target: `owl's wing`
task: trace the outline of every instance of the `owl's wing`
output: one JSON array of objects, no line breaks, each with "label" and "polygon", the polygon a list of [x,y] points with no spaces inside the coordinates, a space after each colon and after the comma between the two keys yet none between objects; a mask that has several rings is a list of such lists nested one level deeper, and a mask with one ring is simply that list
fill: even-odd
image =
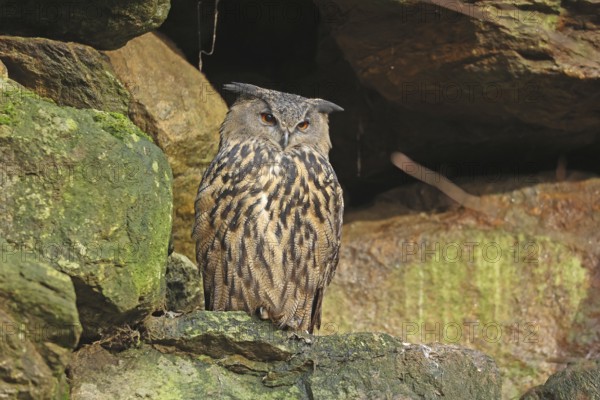
[{"label": "owl's wing", "polygon": [[229,230],[232,222],[240,220],[239,207],[233,207],[243,201],[252,180],[256,180],[260,172],[260,164],[253,162],[253,157],[249,157],[253,149],[250,143],[238,144],[222,145],[217,155],[206,171],[199,187],[195,203],[195,222],[192,235],[196,242],[196,258],[198,265],[202,270],[205,302],[205,310],[212,310],[223,305],[216,304],[226,295],[224,286],[228,284],[228,269],[231,262],[227,250],[231,249],[231,240],[229,236]]},{"label": "owl's wing", "polygon": [[324,167],[322,173],[317,175],[323,178],[318,179],[317,187],[321,186],[319,198],[324,209],[323,215],[325,219],[319,240],[320,253],[322,254],[322,259],[319,283],[313,300],[313,304],[311,316],[311,322],[309,331],[312,333],[315,327],[320,330],[322,302],[325,290],[332,280],[338,264],[340,247],[344,205],[343,200],[343,192],[333,169],[327,160],[320,165]]},{"label": "owl's wing", "polygon": [[210,222],[210,212],[214,209],[216,200],[215,196],[217,189],[214,184],[223,173],[223,167],[224,159],[220,151],[205,172],[199,186],[195,202],[195,221],[192,233],[192,237],[196,242],[196,258],[197,264],[202,273],[205,304],[205,310],[213,310],[213,280],[207,277],[207,273],[209,269],[209,257],[208,250],[210,238],[215,236],[215,228],[214,224]]}]

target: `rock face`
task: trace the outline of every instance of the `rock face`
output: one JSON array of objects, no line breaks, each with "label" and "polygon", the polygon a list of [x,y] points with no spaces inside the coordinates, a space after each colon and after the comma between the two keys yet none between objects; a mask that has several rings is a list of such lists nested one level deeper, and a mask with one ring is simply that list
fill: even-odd
[{"label": "rock face", "polygon": [[134,398],[139,397],[155,399],[220,398],[286,398],[299,399],[322,398],[393,398],[416,399],[428,398],[479,399],[498,399],[500,395],[500,376],[493,361],[481,353],[452,346],[433,345],[429,346],[405,344],[386,334],[371,333],[310,337],[311,341],[273,329],[269,322],[251,320],[245,313],[196,312],[176,319],[150,318],[146,323],[145,341],[153,346],[144,345],[113,355],[93,345],[77,352],[71,367],[72,399]]},{"label": "rock face", "polygon": [[[600,303],[597,290],[599,234],[596,226],[600,211],[598,200],[600,179],[591,179],[577,182],[541,183],[514,190],[514,182],[536,177],[514,178],[512,190],[504,194],[484,195],[483,200],[497,215],[487,216],[454,208],[438,214],[410,213],[410,202],[426,204],[426,200],[419,197],[419,184],[389,193],[367,210],[348,213],[345,224],[338,271],[325,298],[323,320],[332,324],[332,330],[338,332],[381,331],[400,336],[404,341],[422,343],[435,341],[461,344],[484,351],[495,358],[505,377],[504,395],[511,398],[523,393],[525,389],[542,381],[557,368],[556,360],[566,357],[581,357],[600,342],[597,317]],[[496,183],[487,187],[495,192],[503,185]],[[402,202],[412,194],[416,199]],[[486,185],[472,183],[481,188]]]},{"label": "rock face", "polygon": [[106,52],[117,75],[131,93],[132,99],[129,116],[136,125],[153,136],[158,146],[162,148],[166,154],[174,174],[173,190],[174,194],[174,240],[175,250],[195,261],[195,245],[191,238],[191,230],[194,219],[194,200],[203,173],[216,153],[219,140],[218,129],[224,118],[227,108],[220,96],[202,74],[185,60],[170,42],[153,33],[136,38],[117,51]]},{"label": "rock face", "polygon": [[99,110],[116,112],[127,114],[129,103],[129,94],[116,78],[104,55],[91,47],[84,45],[38,38],[28,38],[5,36],[0,36],[0,60],[7,66],[9,77],[35,92],[40,96],[49,98],[61,105],[72,106],[78,108],[93,108]]},{"label": "rock face", "polygon": [[166,272],[166,283],[167,287],[166,298],[166,306],[168,311],[187,312],[197,309],[204,309],[204,300],[202,287],[202,278],[201,273],[196,264],[190,261],[186,256],[176,253],[172,253],[169,257]]},{"label": "rock face", "polygon": [[[390,147],[398,148],[421,162],[501,161],[509,155],[533,160],[584,148],[596,140],[595,134],[600,126],[599,108],[596,95],[600,89],[600,44],[597,34],[599,20],[594,17],[600,10],[597,2],[524,1],[515,3],[502,1],[395,1],[365,2],[357,0],[319,0],[322,19],[363,84],[375,91],[387,101],[387,106],[372,102],[371,119],[386,121],[385,129],[370,129],[377,127],[366,118],[362,127],[368,133],[363,140],[363,151],[372,164],[362,166],[367,175],[386,169],[387,157],[376,160],[368,157],[376,151],[389,152]],[[468,144],[477,144],[476,153]],[[377,142],[380,147],[370,148]]]},{"label": "rock face", "polygon": [[0,99],[0,234],[8,244],[5,253],[16,254],[41,260],[70,277],[74,283],[80,317],[86,338],[93,337],[112,326],[127,321],[131,323],[155,308],[163,301],[168,241],[171,228],[172,197],[171,190],[171,172],[164,154],[136,126],[120,114],[60,107],[41,99],[11,81],[1,80],[3,95]]},{"label": "rock face", "polygon": [[563,399],[595,399],[600,398],[600,383],[598,379],[600,375],[600,359],[591,359],[577,362],[568,366],[563,370],[551,376],[544,385],[534,388],[521,397],[522,400]]},{"label": "rock face", "polygon": [[169,14],[170,0],[151,0],[103,1],[99,0],[89,1],[78,0],[67,2],[48,2],[41,0],[26,0],[18,2],[10,0],[0,0],[0,8],[3,12],[0,16],[0,34],[43,37],[68,41],[75,41],[91,45],[99,49],[115,49],[125,44],[128,40],[159,27]]},{"label": "rock face", "polygon": [[0,236],[0,398],[39,399],[65,398],[69,391],[64,372],[81,333],[73,285],[68,275],[57,271],[34,255],[10,252],[11,245]]},{"label": "rock face", "polygon": [[62,105],[122,113],[129,116],[135,124],[154,138],[155,142],[166,153],[174,175],[174,238],[175,250],[195,260],[194,244],[191,238],[191,229],[194,219],[194,204],[195,196],[202,174],[216,153],[219,139],[218,130],[227,110],[225,103],[204,76],[184,59],[173,45],[156,34],[150,33],[133,40],[119,50],[102,53],[86,45],[35,38],[0,36],[0,60],[6,64],[10,78],[17,81],[43,97],[47,97]]}]

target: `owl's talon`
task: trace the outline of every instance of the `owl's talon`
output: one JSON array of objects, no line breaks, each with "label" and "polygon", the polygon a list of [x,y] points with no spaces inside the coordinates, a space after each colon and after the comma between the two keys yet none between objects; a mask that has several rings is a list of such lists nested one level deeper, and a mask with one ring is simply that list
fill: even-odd
[{"label": "owl's talon", "polygon": [[270,317],[268,311],[263,307],[259,307],[258,314],[259,318],[263,320],[267,320],[271,318]]}]

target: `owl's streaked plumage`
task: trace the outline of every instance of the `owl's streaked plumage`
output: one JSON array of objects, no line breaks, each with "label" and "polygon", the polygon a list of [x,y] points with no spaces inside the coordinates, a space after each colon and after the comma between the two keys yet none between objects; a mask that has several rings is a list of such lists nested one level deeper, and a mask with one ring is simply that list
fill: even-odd
[{"label": "owl's streaked plumage", "polygon": [[343,110],[333,103],[270,90],[247,84],[234,83],[225,85],[225,89],[240,94],[221,126],[221,139],[218,153],[203,176],[195,203],[195,222],[193,233],[196,243],[197,262],[203,273],[206,310],[219,311],[241,310],[269,318],[280,327],[312,332],[315,326],[320,327],[322,301],[325,290],[333,278],[338,262],[343,209],[342,191],[328,157],[331,146],[328,127],[328,113]]}]

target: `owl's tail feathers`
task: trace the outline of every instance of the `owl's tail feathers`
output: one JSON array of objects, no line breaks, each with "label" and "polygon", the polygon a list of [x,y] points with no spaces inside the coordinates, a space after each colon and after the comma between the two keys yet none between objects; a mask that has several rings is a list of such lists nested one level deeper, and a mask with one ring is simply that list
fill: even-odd
[{"label": "owl's tail feathers", "polygon": [[320,330],[321,322],[321,314],[323,295],[323,288],[318,288],[315,293],[313,300],[310,325],[309,328],[309,333],[313,333],[315,327]]}]

